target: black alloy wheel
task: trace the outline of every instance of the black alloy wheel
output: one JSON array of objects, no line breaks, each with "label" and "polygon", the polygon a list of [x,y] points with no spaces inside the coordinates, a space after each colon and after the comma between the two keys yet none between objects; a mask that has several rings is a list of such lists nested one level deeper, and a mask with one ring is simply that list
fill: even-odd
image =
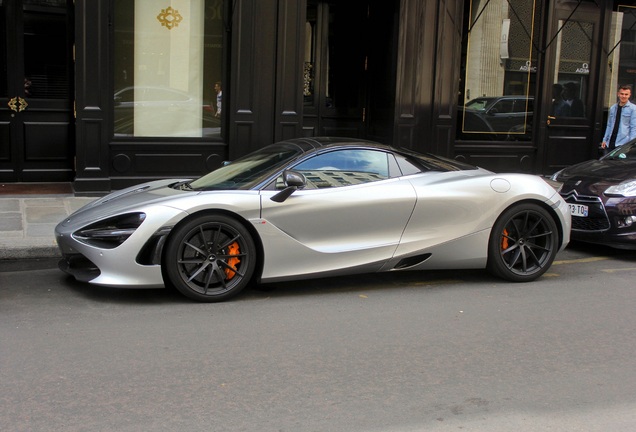
[{"label": "black alloy wheel", "polygon": [[488,251],[488,270],[494,275],[510,281],[519,282],[528,282],[536,279],[546,272],[553,262],[558,250],[558,229],[553,217],[550,213],[538,204],[526,203],[513,206],[505,211],[496,222],[491,233]]},{"label": "black alloy wheel", "polygon": [[254,242],[246,228],[239,222],[225,215],[200,215],[175,228],[168,241],[164,257],[166,276],[172,286],[191,299],[203,302],[218,302],[234,297],[248,285],[254,272],[256,261],[256,250]]}]

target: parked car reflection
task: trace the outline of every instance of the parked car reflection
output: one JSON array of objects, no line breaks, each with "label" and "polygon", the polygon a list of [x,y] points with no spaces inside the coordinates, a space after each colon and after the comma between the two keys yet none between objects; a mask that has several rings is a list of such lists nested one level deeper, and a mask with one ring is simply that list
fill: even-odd
[{"label": "parked car reflection", "polygon": [[532,140],[531,129],[534,102],[532,97],[520,96],[502,96],[498,97],[478,97],[467,102],[464,106],[460,108],[458,126],[458,138],[463,139],[512,140]]},{"label": "parked car reflection", "polygon": [[[151,130],[159,125],[165,125],[166,118],[170,118],[175,124],[174,128],[162,131],[161,136],[200,136],[205,137],[216,136],[220,135],[220,119],[214,117],[213,108],[208,104],[203,104],[190,94],[168,87],[132,86],[121,89],[114,94],[114,134],[118,137],[135,136],[135,128],[141,127],[145,130]],[[143,116],[139,115],[140,110],[143,110]]]}]

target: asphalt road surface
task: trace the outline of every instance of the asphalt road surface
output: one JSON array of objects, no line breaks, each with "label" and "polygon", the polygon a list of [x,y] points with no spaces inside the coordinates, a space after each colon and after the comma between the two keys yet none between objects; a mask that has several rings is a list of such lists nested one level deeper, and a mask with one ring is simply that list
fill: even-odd
[{"label": "asphalt road surface", "polygon": [[231,302],[198,305],[168,290],[127,290],[95,287],[73,281],[56,269],[54,261],[0,262],[0,431],[245,431],[249,432],[362,431],[490,431],[636,431],[636,253],[575,245],[560,254],[550,271],[537,282],[521,284],[503,282],[482,271],[382,274],[278,284],[247,292]]}]

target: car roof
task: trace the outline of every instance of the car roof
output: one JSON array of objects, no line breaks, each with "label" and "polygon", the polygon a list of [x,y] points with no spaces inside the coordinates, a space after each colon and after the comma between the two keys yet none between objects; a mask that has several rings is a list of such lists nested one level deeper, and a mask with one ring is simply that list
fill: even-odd
[{"label": "car roof", "polygon": [[275,144],[290,144],[298,146],[304,153],[325,148],[336,146],[348,145],[355,146],[369,147],[391,151],[399,151],[401,150],[392,146],[368,140],[356,138],[344,137],[333,137],[321,136],[323,137],[295,138],[282,141]]},{"label": "car roof", "polygon": [[480,100],[491,101],[495,101],[509,99],[515,99],[532,100],[533,98],[532,96],[514,95],[506,95],[502,96],[489,96],[477,97],[467,102],[470,102]]}]

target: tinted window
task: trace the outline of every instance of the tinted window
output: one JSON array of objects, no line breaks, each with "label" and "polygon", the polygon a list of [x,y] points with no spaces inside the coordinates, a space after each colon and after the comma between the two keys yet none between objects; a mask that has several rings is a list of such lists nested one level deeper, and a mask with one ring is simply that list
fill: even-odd
[{"label": "tinted window", "polygon": [[325,188],[346,186],[382,180],[389,177],[388,154],[380,151],[357,149],[352,149],[328,152],[318,155],[297,165],[293,169],[304,174],[307,180],[307,188]]},{"label": "tinted window", "polygon": [[475,166],[439,156],[430,154],[421,154],[402,149],[401,150],[402,155],[396,155],[397,157],[398,163],[404,175],[412,174],[418,172],[436,171],[441,172],[467,170],[472,170],[477,169]]},{"label": "tinted window", "polygon": [[513,102],[512,100],[501,100],[495,104],[492,110],[493,112],[500,113],[508,113],[513,112],[512,106]]}]

